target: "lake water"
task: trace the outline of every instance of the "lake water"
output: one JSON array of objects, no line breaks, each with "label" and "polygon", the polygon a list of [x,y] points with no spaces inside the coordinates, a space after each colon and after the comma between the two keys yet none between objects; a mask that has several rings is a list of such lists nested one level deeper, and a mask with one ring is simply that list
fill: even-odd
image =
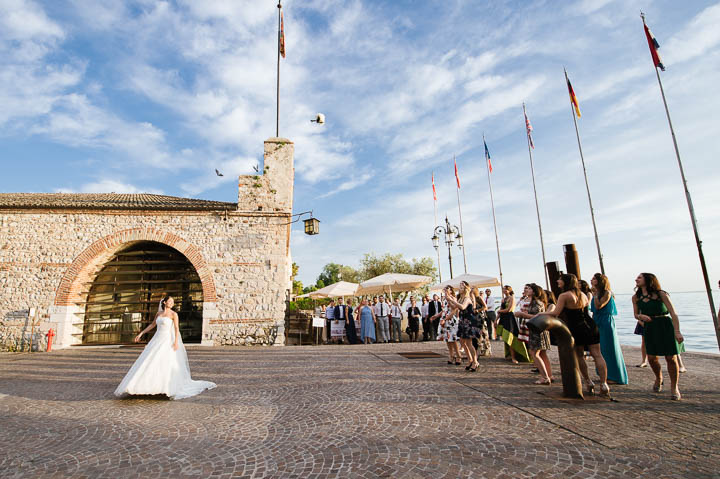
[{"label": "lake water", "polygon": [[[682,292],[678,293],[670,293],[670,298],[678,315],[680,323],[680,328],[685,340],[685,347],[687,351],[697,351],[718,354],[719,350],[709,306],[706,292]],[[634,319],[631,294],[616,294],[616,302],[619,314],[616,320],[617,331],[621,344],[639,346],[641,345],[641,336],[633,334],[637,321]],[[714,292],[714,298],[716,309],[720,304],[720,294]]]}]

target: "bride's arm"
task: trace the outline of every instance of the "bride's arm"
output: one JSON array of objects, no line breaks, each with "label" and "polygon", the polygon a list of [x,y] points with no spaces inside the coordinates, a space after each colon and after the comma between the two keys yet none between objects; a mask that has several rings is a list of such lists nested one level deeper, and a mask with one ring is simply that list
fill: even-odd
[{"label": "bride's arm", "polygon": [[178,313],[173,312],[173,318],[175,333],[175,340],[173,346],[173,350],[177,350],[179,346],[179,340],[180,336],[179,327],[179,318],[177,314]]},{"label": "bride's arm", "polygon": [[144,329],[134,338],[134,342],[139,342],[142,336],[146,333],[150,331],[154,328],[156,327],[156,321],[159,314],[159,312],[157,312],[155,317],[151,324],[149,325]]}]

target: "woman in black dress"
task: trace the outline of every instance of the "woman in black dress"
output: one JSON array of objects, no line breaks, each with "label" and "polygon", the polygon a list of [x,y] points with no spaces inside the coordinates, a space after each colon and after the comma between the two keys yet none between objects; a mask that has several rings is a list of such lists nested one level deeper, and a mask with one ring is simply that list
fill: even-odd
[{"label": "woman in black dress", "polygon": [[574,274],[562,274],[557,282],[558,286],[563,292],[559,295],[556,307],[550,314],[559,318],[563,321],[570,331],[574,340],[575,351],[582,377],[585,379],[588,393],[594,394],[594,384],[589,375],[587,365],[584,358],[584,349],[586,345],[589,349],[590,354],[593,358],[601,381],[601,393],[609,396],[609,387],[607,383],[607,366],[600,349],[600,337],[598,328],[588,311],[589,302],[587,296],[580,290],[577,278]]},{"label": "woman in black dress", "polygon": [[462,281],[459,286],[459,291],[457,299],[448,295],[447,300],[450,306],[455,308],[459,311],[458,336],[468,356],[468,365],[465,369],[474,373],[480,364],[477,361],[477,351],[473,345],[472,339],[480,337],[481,333],[477,319],[473,312],[475,306],[474,299],[470,293],[470,286],[466,281]]}]

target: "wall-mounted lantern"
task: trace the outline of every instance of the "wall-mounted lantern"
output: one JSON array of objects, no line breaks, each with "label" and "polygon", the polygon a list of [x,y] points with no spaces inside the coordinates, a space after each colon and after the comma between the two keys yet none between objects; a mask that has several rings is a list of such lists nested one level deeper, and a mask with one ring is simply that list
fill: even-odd
[{"label": "wall-mounted lantern", "polygon": [[310,235],[315,235],[319,234],[319,225],[320,221],[313,217],[313,210],[291,215],[293,219],[288,223],[284,223],[287,225],[295,223],[299,221],[301,216],[308,214],[311,216],[308,218],[303,220],[304,226],[304,230],[305,234]]},{"label": "wall-mounted lantern", "polygon": [[312,213],[310,218],[303,220],[304,224],[304,228],[305,234],[310,235],[314,235],[319,234],[319,225],[320,221],[312,216]]}]

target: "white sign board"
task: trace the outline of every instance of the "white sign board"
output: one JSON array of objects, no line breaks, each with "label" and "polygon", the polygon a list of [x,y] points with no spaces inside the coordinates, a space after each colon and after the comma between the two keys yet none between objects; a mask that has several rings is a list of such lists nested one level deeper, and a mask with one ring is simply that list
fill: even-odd
[{"label": "white sign board", "polygon": [[325,319],[321,317],[315,317],[315,315],[312,319],[312,326],[316,328],[321,328],[325,327]]},{"label": "white sign board", "polygon": [[336,338],[342,338],[345,333],[345,320],[331,320],[331,337]]}]

